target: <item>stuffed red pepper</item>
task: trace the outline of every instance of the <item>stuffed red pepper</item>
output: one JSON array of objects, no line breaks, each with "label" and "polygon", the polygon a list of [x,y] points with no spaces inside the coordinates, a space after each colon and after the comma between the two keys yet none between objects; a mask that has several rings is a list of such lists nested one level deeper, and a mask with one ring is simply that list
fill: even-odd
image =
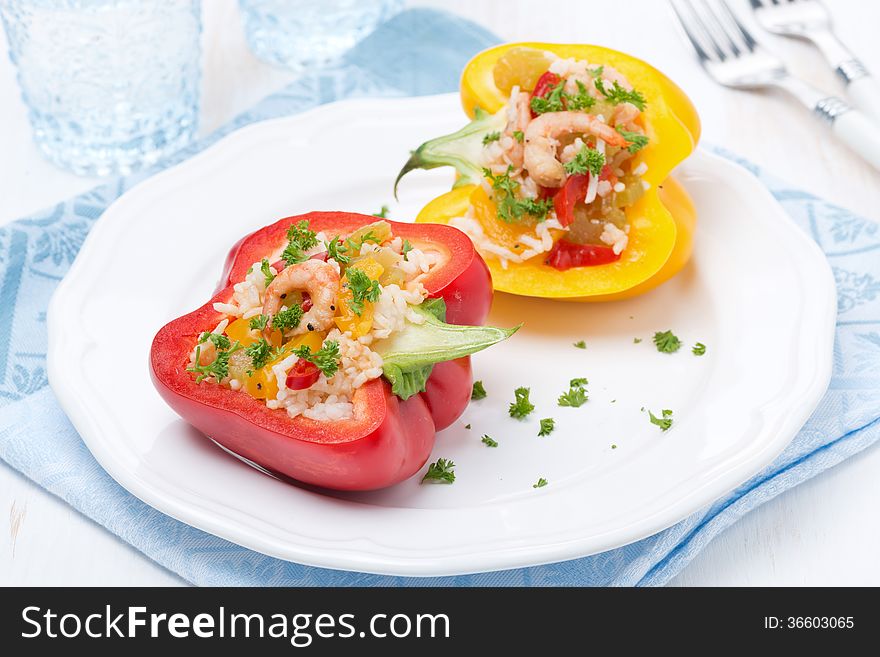
[{"label": "stuffed red pepper", "polygon": [[151,350],[151,373],[158,392],[177,413],[223,447],[271,471],[311,484],[341,490],[368,490],[392,485],[416,473],[431,454],[435,433],[452,423],[466,409],[472,386],[469,355],[508,337],[515,331],[481,326],[488,314],[492,294],[489,270],[464,233],[444,225],[404,224],[353,213],[317,212],[283,219],[244,238],[230,251],[218,291],[204,306],[167,324],[155,336]]}]

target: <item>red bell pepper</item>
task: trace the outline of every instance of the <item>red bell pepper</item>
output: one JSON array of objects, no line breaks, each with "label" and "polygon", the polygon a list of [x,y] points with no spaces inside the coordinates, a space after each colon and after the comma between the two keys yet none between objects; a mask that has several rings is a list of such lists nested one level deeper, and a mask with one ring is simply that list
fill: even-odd
[{"label": "red bell pepper", "polygon": [[548,254],[545,263],[554,268],[561,271],[576,267],[593,266],[607,264],[619,260],[621,256],[613,251],[612,247],[604,245],[588,244],[578,244],[561,238],[554,246]]},{"label": "red bell pepper", "polygon": [[562,188],[557,191],[553,198],[554,208],[557,219],[563,227],[571,225],[574,220],[574,211],[576,203],[585,199],[587,190],[589,183],[589,174],[574,174],[568,176]]},{"label": "red bell pepper", "polygon": [[[388,486],[414,475],[426,462],[433,447],[435,433],[451,424],[466,408],[473,388],[469,357],[435,364],[424,391],[401,401],[383,378],[371,380],[354,393],[352,418],[321,422],[301,416],[292,419],[282,410],[269,409],[263,401],[208,381],[198,384],[187,369],[192,348],[200,332],[213,329],[223,316],[213,309],[213,303],[231,299],[233,283],[243,280],[250,265],[265,258],[274,263],[287,243],[286,232],[289,226],[305,218],[312,230],[330,235],[347,234],[376,220],[374,216],[337,212],[314,212],[302,216],[286,218],[247,236],[235,245],[226,260],[220,288],[205,305],[165,325],[154,338],[150,355],[152,380],[163,399],[182,417],[227,449],[272,471],[313,485],[342,490],[370,490]],[[491,278],[485,264],[466,235],[447,225],[389,223],[394,234],[408,240],[415,248],[424,243],[441,252],[446,258],[432,268],[423,281],[430,297],[442,297],[446,303],[448,323],[482,325],[488,313],[492,297]]]}]

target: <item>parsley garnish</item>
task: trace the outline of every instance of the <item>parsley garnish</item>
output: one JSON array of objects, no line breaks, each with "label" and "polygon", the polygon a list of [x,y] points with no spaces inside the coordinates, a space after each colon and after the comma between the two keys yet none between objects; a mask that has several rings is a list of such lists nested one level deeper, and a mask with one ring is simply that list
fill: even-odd
[{"label": "parsley garnish", "polygon": [[564,90],[565,80],[561,80],[558,84],[552,87],[545,96],[533,96],[530,102],[530,107],[535,114],[541,114],[549,112],[556,112],[563,111],[565,107],[564,101],[566,97]]},{"label": "parsley garnish", "polygon": [[347,264],[351,261],[350,257],[346,255],[347,249],[345,245],[340,240],[340,236],[338,235],[331,240],[325,243],[327,250],[328,259],[334,259],[341,265]]},{"label": "parsley garnish", "polygon": [[555,426],[555,422],[553,418],[546,418],[539,420],[540,428],[538,436],[547,436],[554,430]]},{"label": "parsley garnish", "polygon": [[252,330],[263,331],[267,327],[270,318],[266,315],[261,314],[251,318],[249,324],[249,328]]},{"label": "parsley garnish", "polygon": [[635,132],[624,130],[619,125],[616,129],[624,138],[628,143],[627,150],[631,153],[635,153],[645,147],[649,142],[649,138],[645,135]]},{"label": "parsley garnish", "polygon": [[251,358],[254,371],[265,366],[270,359],[272,352],[271,347],[264,337],[245,348],[245,353]]},{"label": "parsley garnish", "polygon": [[588,383],[588,379],[580,377],[582,378],[575,378],[570,380],[570,387],[585,387]]},{"label": "parsley garnish", "polygon": [[520,130],[516,130],[512,133],[517,142],[522,143],[523,143],[524,139],[524,132]]},{"label": "parsley garnish", "polygon": [[569,175],[576,174],[585,174],[589,172],[596,176],[600,174],[602,169],[605,164],[605,156],[597,150],[586,145],[584,145],[574,158],[564,165],[564,169]]},{"label": "parsley garnish", "polygon": [[289,308],[281,310],[272,318],[272,328],[283,331],[298,327],[302,319],[304,312],[299,304],[295,304]]},{"label": "parsley garnish", "polygon": [[515,401],[509,405],[509,415],[514,418],[521,419],[526,417],[534,410],[535,406],[530,402],[529,398],[530,388],[520,387],[515,390]]},{"label": "parsley garnish", "polygon": [[580,407],[589,399],[585,389],[579,385],[572,385],[566,393],[564,393],[558,397],[558,406],[563,407]]},{"label": "parsley garnish", "polygon": [[381,207],[380,211],[376,213],[372,213],[372,217],[373,216],[379,217],[384,219],[387,218],[388,213],[390,210],[388,206],[383,204]]},{"label": "parsley garnish", "polygon": [[198,342],[200,345],[210,340],[218,350],[228,350],[230,347],[230,341],[228,337],[219,333],[205,332],[200,335]]},{"label": "parsley garnish", "polygon": [[487,395],[482,380],[473,381],[473,385],[471,399],[476,400],[484,399]]},{"label": "parsley garnish", "polygon": [[349,309],[359,316],[363,313],[365,301],[376,302],[381,294],[381,288],[378,281],[373,280],[362,270],[353,267],[346,270],[345,275],[347,282],[343,285],[351,291],[351,298],[347,301]]},{"label": "parsley garnish", "polygon": [[634,344],[638,344],[642,342],[642,339],[637,337],[632,339]]},{"label": "parsley garnish", "polygon": [[673,425],[673,418],[672,420],[673,410],[665,409],[660,412],[662,417],[658,418],[649,410],[649,415],[651,423],[660,427],[662,431],[666,431]]},{"label": "parsley garnish", "polygon": [[573,346],[579,349],[584,349],[588,348],[584,340],[581,340],[574,343],[573,342]]},{"label": "parsley garnish", "polygon": [[605,87],[604,81],[601,77],[597,77],[594,84],[597,90],[611,102],[616,105],[622,103],[627,102],[637,107],[640,111],[644,111],[646,106],[646,101],[643,95],[635,89],[628,91],[622,87],[617,81],[613,81],[613,85],[610,90]]},{"label": "parsley garnish", "polygon": [[274,279],[275,275],[271,272],[269,263],[268,259],[264,258],[261,261],[261,272],[263,273],[265,282],[265,286],[268,287]]},{"label": "parsley garnish", "polygon": [[545,478],[542,477],[538,479],[538,480],[533,486],[534,489],[541,488],[547,486],[548,482]]},{"label": "parsley garnish", "polygon": [[453,461],[442,458],[440,458],[435,462],[430,464],[426,473],[423,478],[421,483],[427,482],[425,481],[452,484],[455,480],[455,475],[454,471],[455,465]]},{"label": "parsley garnish", "polygon": [[304,360],[311,362],[316,365],[326,378],[332,378],[338,370],[339,366],[339,343],[335,341],[326,341],[319,350],[313,353],[308,345],[303,345],[293,350],[293,354]]},{"label": "parsley garnish", "polygon": [[679,350],[682,344],[678,337],[673,334],[670,330],[662,332],[656,332],[653,337],[653,341],[657,348],[657,350],[663,353],[673,353]]},{"label": "parsley garnish", "polygon": [[487,446],[493,448],[498,446],[498,442],[493,439],[488,435],[482,435],[481,442]]},{"label": "parsley garnish", "polygon": [[601,65],[597,67],[589,70],[589,74],[594,78],[597,78],[603,74],[604,70],[604,65]]},{"label": "parsley garnish", "polygon": [[548,213],[553,207],[553,198],[541,199],[516,199],[516,193],[521,185],[510,178],[510,174],[513,170],[512,166],[508,166],[507,173],[495,175],[487,168],[483,169],[484,176],[492,183],[492,188],[497,192],[495,196],[497,217],[501,220],[508,223],[515,223],[521,221],[527,214],[540,222],[545,220]]},{"label": "parsley garnish", "polygon": [[579,80],[575,80],[579,91],[576,95],[568,95],[566,105],[567,109],[572,111],[585,110],[592,108],[596,101],[595,98],[590,95],[588,89],[584,83]]},{"label": "parsley garnish", "polygon": [[482,142],[483,145],[487,145],[491,143],[499,140],[501,136],[501,132],[495,131],[497,132],[492,132],[488,133],[483,137]]},{"label": "parsley garnish", "polygon": [[402,245],[401,252],[404,260],[408,262],[408,254],[413,248],[410,242],[406,239],[404,239]]},{"label": "parsley garnish", "polygon": [[[195,360],[192,366],[186,369],[188,371],[197,374],[196,383],[200,383],[207,378],[214,377],[218,382],[228,376],[229,356],[242,347],[237,341],[232,345],[227,337],[218,334],[210,333],[209,336],[218,336],[226,341],[219,341],[212,337],[206,338],[205,340],[199,339],[202,343],[209,339],[217,346],[218,350],[215,359],[211,363],[204,365],[200,365],[201,346],[196,346]],[[225,347],[219,347],[221,343]]]},{"label": "parsley garnish", "polygon": [[301,220],[296,224],[290,226],[287,233],[288,243],[281,256],[288,266],[302,262],[309,259],[305,252],[317,245],[318,241],[315,232],[311,231],[307,220]]}]

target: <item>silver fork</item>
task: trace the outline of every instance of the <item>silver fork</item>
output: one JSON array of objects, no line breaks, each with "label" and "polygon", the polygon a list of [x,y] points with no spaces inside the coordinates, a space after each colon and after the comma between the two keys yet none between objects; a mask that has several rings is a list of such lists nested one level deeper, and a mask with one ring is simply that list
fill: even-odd
[{"label": "silver fork", "polygon": [[847,85],[847,91],[855,105],[876,121],[880,121],[880,87],[862,63],[846,47],[833,32],[831,18],[825,6],[818,0],[750,0],[757,21],[765,30],[779,35],[797,37],[810,41],[820,50],[827,61]]},{"label": "silver fork", "polygon": [[775,88],[786,91],[830,125],[832,132],[880,171],[880,129],[862,113],[853,109],[838,97],[828,95],[789,73],[782,61],[761,46],[741,23],[723,0],[672,0],[673,9],[702,66],[713,79],[722,85],[737,89],[752,90]]}]

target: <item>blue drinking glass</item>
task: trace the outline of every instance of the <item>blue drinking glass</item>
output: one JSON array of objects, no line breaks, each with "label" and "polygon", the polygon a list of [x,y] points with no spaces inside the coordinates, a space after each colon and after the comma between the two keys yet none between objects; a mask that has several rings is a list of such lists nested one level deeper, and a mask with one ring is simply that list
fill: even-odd
[{"label": "blue drinking glass", "polygon": [[258,57],[270,63],[294,69],[334,62],[346,51],[375,29],[377,25],[399,11],[403,5],[403,0],[272,0],[239,0],[247,41],[251,49]]},{"label": "blue drinking glass", "polygon": [[8,41],[10,57],[17,69],[18,80],[37,144],[51,161],[76,173],[86,175],[103,175],[113,172],[126,173],[157,160],[189,142],[196,131],[199,105],[201,20],[200,0],[0,0],[0,11]]}]

